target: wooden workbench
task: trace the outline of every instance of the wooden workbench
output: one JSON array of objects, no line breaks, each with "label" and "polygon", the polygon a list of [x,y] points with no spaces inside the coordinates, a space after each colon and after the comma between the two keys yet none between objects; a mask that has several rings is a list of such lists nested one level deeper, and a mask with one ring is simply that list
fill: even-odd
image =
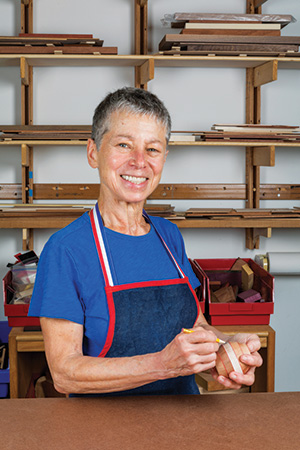
[{"label": "wooden workbench", "polygon": [[[25,398],[32,374],[42,372],[47,366],[44,351],[44,345],[42,331],[24,331],[24,327],[13,327],[9,336],[10,379],[10,398]],[[226,334],[231,335],[239,332],[254,333],[260,337],[262,347],[260,351],[264,360],[263,366],[256,370],[256,380],[251,389],[252,392],[274,392],[274,372],[275,350],[275,332],[269,325],[252,325],[250,326],[218,326],[217,328]]]},{"label": "wooden workbench", "polygon": [[260,393],[235,395],[124,397],[84,399],[80,398],[60,399],[56,398],[36,399],[7,399],[0,401],[1,431],[1,441],[5,450],[55,450],[59,449],[68,450],[158,450],[180,450],[184,449],[193,450],[205,449],[224,450],[238,450],[252,448],[256,450],[298,450],[300,439],[299,417],[300,413],[300,392],[293,393]]}]

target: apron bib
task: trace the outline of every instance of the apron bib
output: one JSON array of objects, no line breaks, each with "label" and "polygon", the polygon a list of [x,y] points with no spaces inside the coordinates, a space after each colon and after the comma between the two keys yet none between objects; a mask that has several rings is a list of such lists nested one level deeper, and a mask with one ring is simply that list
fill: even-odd
[{"label": "apron bib", "polygon": [[[151,353],[159,352],[179,334],[182,328],[193,328],[199,314],[199,304],[195,293],[190,284],[164,241],[144,211],[144,217],[154,228],[175,265],[179,274],[179,278],[170,280],[158,280],[132,283],[120,285],[114,285],[111,269],[112,264],[108,259],[108,246],[98,205],[97,203],[90,214],[93,233],[101,267],[105,281],[105,289],[109,313],[109,322],[108,331],[105,343],[99,357],[127,357]],[[165,380],[161,380],[133,389],[102,395],[109,396],[114,395],[185,394],[200,394],[198,389],[193,376],[172,378]]]}]

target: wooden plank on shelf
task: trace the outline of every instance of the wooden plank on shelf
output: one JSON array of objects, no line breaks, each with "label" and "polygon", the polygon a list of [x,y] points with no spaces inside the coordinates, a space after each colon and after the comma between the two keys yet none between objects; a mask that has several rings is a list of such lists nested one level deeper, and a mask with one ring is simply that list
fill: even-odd
[{"label": "wooden plank on shelf", "polygon": [[77,39],[75,40],[82,39],[89,39],[87,40],[93,39],[93,34],[51,34],[43,33],[45,34],[37,33],[19,33],[18,37],[31,38],[38,38],[53,39],[51,38],[60,39]]},{"label": "wooden plank on shelf", "polygon": [[90,125],[0,125],[0,131],[12,133],[14,132],[17,133],[41,133],[39,132],[48,133],[53,133],[51,132],[60,133],[58,132],[76,133],[91,132],[92,126]]},{"label": "wooden plank on shelf", "polygon": [[186,49],[188,51],[204,51],[213,53],[218,51],[229,52],[237,52],[240,54],[245,54],[248,52],[266,52],[279,53],[298,52],[299,45],[289,44],[284,44],[254,43],[240,43],[242,44],[221,42],[219,43],[196,43],[180,44],[182,50]]},{"label": "wooden plank on shelf", "polygon": [[[204,21],[210,20],[221,21],[229,21],[236,22],[240,21],[245,22],[280,23],[284,26],[288,24],[295,19],[292,17],[294,16],[285,14],[280,15],[276,14],[275,15],[267,14],[268,15],[260,14],[240,14],[236,13],[234,14],[226,13],[222,14],[214,13],[198,13],[188,12],[178,13],[178,12],[174,14],[174,21],[181,22],[185,22],[193,20]],[[257,2],[263,2],[266,0],[257,0]]]},{"label": "wooden plank on shelf", "polygon": [[248,123],[244,124],[214,124],[210,129],[218,131],[242,132],[267,133],[265,132],[274,133],[283,133],[300,132],[300,127],[292,125],[277,125],[271,124],[273,125],[261,124]]},{"label": "wooden plank on shelf", "polygon": [[216,50],[212,51],[204,50],[180,50],[170,49],[172,50],[167,50],[159,52],[165,56],[208,56],[212,58],[215,57],[236,57],[234,56],[243,57],[265,57],[288,58],[290,57],[295,58],[300,58],[300,52],[285,52],[271,51],[273,52],[267,51],[251,51],[247,50],[239,51],[232,51]]},{"label": "wooden plank on shelf", "polygon": [[45,54],[66,55],[87,54],[91,55],[95,54],[108,55],[118,55],[118,47],[84,46],[69,46],[55,46],[51,47],[43,46],[0,46],[0,54],[17,54],[24,55],[39,54],[43,55]]},{"label": "wooden plank on shelf", "polygon": [[19,45],[17,46],[37,45],[35,46],[56,45],[73,45],[77,44],[80,45],[99,46],[103,45],[103,40],[96,38],[90,39],[78,38],[56,37],[42,37],[38,38],[34,37],[5,36],[4,36],[0,36],[0,46],[4,45],[5,46],[11,45],[14,46]]},{"label": "wooden plank on shelf", "polygon": [[219,29],[199,29],[195,28],[197,29],[182,29],[180,33],[180,34],[201,35],[220,35],[218,36],[227,35],[234,35],[241,36],[245,35],[250,36],[281,36],[280,31],[276,30],[249,30],[245,31],[241,29],[227,29],[229,30],[223,29],[225,30]]},{"label": "wooden plank on shelf", "polygon": [[173,45],[185,45],[194,44],[192,45],[201,44],[203,45],[208,44],[212,45],[214,44],[241,45],[243,44],[252,45],[275,45],[300,46],[300,36],[271,36],[267,37],[255,36],[221,36],[221,40],[218,36],[204,36],[192,35],[170,34],[166,34],[161,41],[159,45],[159,50],[170,50]]},{"label": "wooden plank on shelf", "polygon": [[[259,30],[263,31],[268,30],[280,30],[281,28],[280,24],[272,23],[248,23],[234,22],[228,23],[224,21],[221,23],[215,23],[200,21],[196,22],[195,21],[191,22],[185,22],[185,29],[190,30],[196,29],[201,30],[209,29],[230,30],[230,31],[237,30],[242,30],[245,32],[255,30]],[[243,33],[246,34],[248,33]]]}]

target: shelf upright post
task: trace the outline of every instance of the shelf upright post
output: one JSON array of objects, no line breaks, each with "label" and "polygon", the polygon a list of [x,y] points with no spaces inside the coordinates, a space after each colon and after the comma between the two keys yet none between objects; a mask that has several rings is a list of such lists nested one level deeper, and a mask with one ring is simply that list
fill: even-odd
[{"label": "shelf upright post", "polygon": [[[33,68],[29,65],[27,59],[21,56],[20,61],[21,94],[21,125],[33,125]],[[23,145],[21,147],[22,161],[22,204],[33,203],[33,149],[31,146]],[[33,33],[33,0],[21,0],[21,33]],[[23,233],[22,237],[23,243],[23,250],[33,249],[33,229],[23,229]]]},{"label": "shelf upright post", "polygon": [[21,0],[21,33],[32,33],[33,31],[33,0]]},{"label": "shelf upright post", "polygon": [[[147,55],[148,51],[148,0],[135,0],[135,55]],[[135,86],[140,88],[147,89],[147,82],[141,82],[141,68],[137,66],[135,69]]]},{"label": "shelf upright post", "polygon": [[[260,85],[254,87],[254,68],[246,68],[246,124],[260,124],[261,120],[261,96]],[[246,208],[258,208],[259,206],[260,167],[253,164],[253,151],[252,147],[246,147],[246,165],[245,169],[246,179]],[[250,249],[259,248],[259,239],[254,234],[254,229],[245,229],[246,239],[246,248]],[[246,13],[249,14],[261,13],[261,5],[265,1],[257,0],[246,0]]]}]

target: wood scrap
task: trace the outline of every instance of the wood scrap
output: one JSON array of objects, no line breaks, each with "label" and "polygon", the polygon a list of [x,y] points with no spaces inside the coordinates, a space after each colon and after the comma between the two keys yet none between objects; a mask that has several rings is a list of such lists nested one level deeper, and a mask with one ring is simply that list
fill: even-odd
[{"label": "wood scrap", "polygon": [[170,23],[174,23],[178,22],[182,24],[188,21],[194,21],[196,20],[200,22],[205,21],[225,22],[230,21],[234,23],[238,22],[247,23],[251,22],[272,23],[280,23],[282,27],[287,25],[292,22],[295,22],[295,18],[291,15],[283,15],[275,14],[277,15],[267,14],[242,14],[234,13],[236,14],[228,13],[223,14],[215,13],[208,13],[186,12],[175,12]]},{"label": "wood scrap", "polygon": [[254,281],[254,273],[253,271],[248,264],[244,264],[242,267],[241,271],[242,275],[242,290],[245,291],[252,289]]}]

